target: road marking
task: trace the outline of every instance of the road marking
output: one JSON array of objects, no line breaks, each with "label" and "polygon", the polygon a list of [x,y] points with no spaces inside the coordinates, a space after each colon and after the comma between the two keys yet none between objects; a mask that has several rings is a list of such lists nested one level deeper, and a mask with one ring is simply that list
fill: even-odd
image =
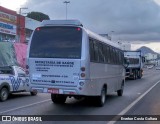
[{"label": "road marking", "polygon": [[160,83],[160,79],[157,83],[156,81],[156,84],[155,84],[144,93],[140,96],[128,106],[123,110],[116,116],[110,121],[106,124],[112,124],[116,123],[120,116],[125,115],[125,113],[126,113],[136,104],[146,95],[158,84]]},{"label": "road marking", "polygon": [[52,99],[49,99],[42,101],[31,104],[19,107],[7,110],[0,112],[0,114],[2,114],[13,111],[24,108],[28,107],[39,104],[50,101]]}]

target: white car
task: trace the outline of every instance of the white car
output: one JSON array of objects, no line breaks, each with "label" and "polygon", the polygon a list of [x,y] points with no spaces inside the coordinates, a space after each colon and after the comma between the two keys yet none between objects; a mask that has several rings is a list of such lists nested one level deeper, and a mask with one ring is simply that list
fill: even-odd
[{"label": "white car", "polygon": [[18,66],[2,66],[4,67],[0,67],[0,101],[4,101],[8,99],[9,94],[17,92],[30,92],[32,96],[37,94],[37,91],[32,91],[30,87],[30,82],[29,78],[26,74],[24,69]]},{"label": "white car", "polygon": [[151,69],[155,66],[151,65],[146,67],[149,69]]}]

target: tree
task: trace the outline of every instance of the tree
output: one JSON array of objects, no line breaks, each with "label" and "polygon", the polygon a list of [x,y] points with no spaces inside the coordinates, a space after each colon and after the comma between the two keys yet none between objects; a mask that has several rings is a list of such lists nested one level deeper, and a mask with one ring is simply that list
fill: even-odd
[{"label": "tree", "polygon": [[31,18],[38,21],[49,20],[50,20],[49,16],[43,13],[39,12],[31,12],[27,14],[27,17]]}]

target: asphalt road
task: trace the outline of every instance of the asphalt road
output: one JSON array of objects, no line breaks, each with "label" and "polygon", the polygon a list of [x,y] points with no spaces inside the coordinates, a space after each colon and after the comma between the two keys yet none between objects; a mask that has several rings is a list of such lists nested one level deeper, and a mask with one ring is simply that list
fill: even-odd
[{"label": "asphalt road", "polygon": [[[104,124],[111,123],[109,124],[118,123],[125,123],[127,124],[128,122],[129,121],[95,121],[96,116],[86,116],[88,117],[90,121],[64,121],[64,119],[65,115],[73,115],[69,117],[74,118],[73,114],[74,115],[109,115],[113,115],[114,118],[117,115],[153,115],[158,114],[160,115],[160,102],[159,96],[160,92],[160,85],[158,81],[160,80],[160,70],[155,70],[154,68],[152,69],[145,69],[144,73],[144,77],[142,79],[134,80],[127,80],[125,85],[124,94],[122,97],[118,97],[116,93],[108,94],[106,104],[102,107],[95,107],[94,104],[89,101],[83,100],[76,100],[72,98],[68,98],[66,104],[62,105],[55,105],[50,99],[50,94],[39,94],[36,96],[32,96],[28,93],[17,94],[13,94],[7,101],[3,102],[0,103],[0,115],[41,115],[64,115],[64,116],[60,116],[62,121],[42,122],[38,122],[40,123],[63,124],[68,124],[72,123],[77,124]],[[152,123],[154,122],[144,121],[139,122],[141,123]],[[17,122],[2,122],[5,123],[13,123],[17,124]],[[130,121],[129,123],[139,123],[134,121]],[[32,123],[37,123],[35,122],[29,122]],[[109,116],[104,116],[107,117],[111,117]],[[56,116],[52,116],[53,118]],[[155,122],[153,123],[157,123],[159,122]]]}]

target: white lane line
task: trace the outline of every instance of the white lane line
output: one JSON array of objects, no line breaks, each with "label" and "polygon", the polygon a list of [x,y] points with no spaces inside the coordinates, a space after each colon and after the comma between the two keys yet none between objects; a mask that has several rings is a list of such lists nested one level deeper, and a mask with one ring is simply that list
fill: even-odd
[{"label": "white lane line", "polygon": [[22,106],[15,108],[7,110],[0,112],[0,114],[2,114],[13,111],[24,108],[28,107],[39,104],[50,101],[52,99],[49,99],[42,101],[31,104],[23,106]]},{"label": "white lane line", "polygon": [[126,113],[136,104],[146,95],[158,84],[160,83],[160,79],[157,83],[156,81],[156,84],[155,84],[144,93],[140,96],[128,106],[116,116],[114,117],[116,118],[114,118],[110,121],[106,124],[112,124],[116,123],[119,118],[119,116],[124,115],[126,114],[124,113]]}]

